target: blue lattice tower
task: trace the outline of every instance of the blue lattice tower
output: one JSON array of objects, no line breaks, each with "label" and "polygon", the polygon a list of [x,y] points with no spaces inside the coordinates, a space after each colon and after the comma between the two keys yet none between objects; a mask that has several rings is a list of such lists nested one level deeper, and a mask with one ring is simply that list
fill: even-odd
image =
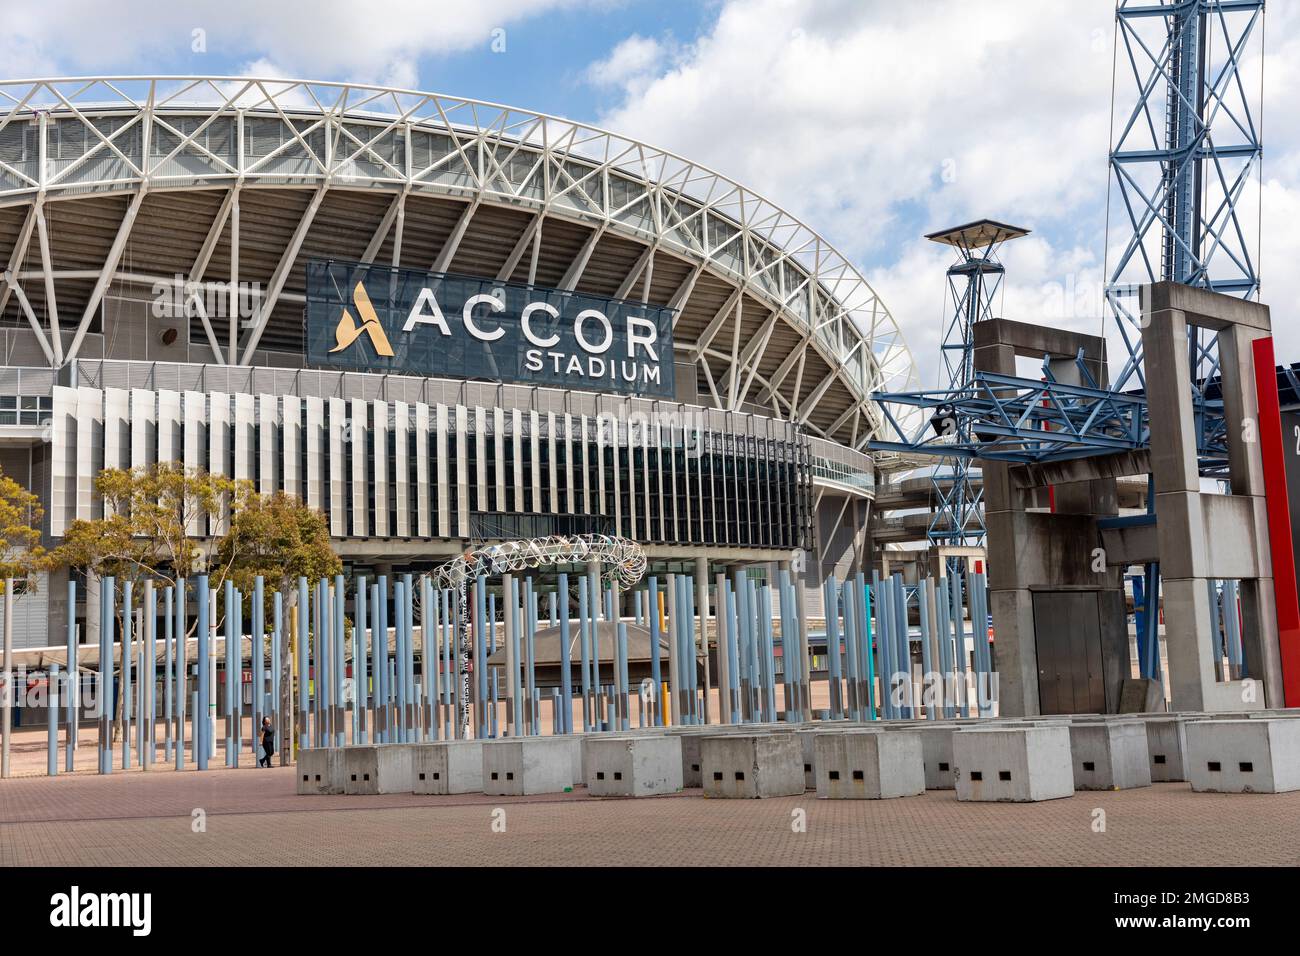
[{"label": "blue lattice tower", "polygon": [[[926,235],[929,240],[951,246],[959,255],[958,261],[948,268],[949,310],[941,351],[948,390],[965,390],[974,383],[972,329],[977,322],[994,318],[994,304],[1006,270],[996,254],[1005,242],[1029,234],[1025,229],[985,219]],[[934,507],[928,534],[931,545],[982,546],[985,530],[982,505],[982,487],[977,490],[972,480],[973,467],[971,457],[958,455],[941,459],[932,472]],[[973,439],[971,419],[955,414],[951,405],[940,405],[929,420],[940,441],[949,440],[958,445],[969,443]]]},{"label": "blue lattice tower", "polygon": [[[1110,156],[1112,194],[1128,228],[1108,277],[1105,299],[1129,354],[1111,388],[1145,391],[1136,288],[1142,284],[1163,279],[1250,298],[1258,298],[1257,223],[1252,227],[1243,195],[1262,158],[1258,87],[1243,81],[1242,65],[1262,36],[1264,0],[1168,0],[1155,4],[1118,0],[1116,15],[1116,74],[1133,80],[1128,107],[1117,83],[1115,137]],[[1220,368],[1216,336],[1200,328],[1189,330],[1188,350],[1197,425],[1200,471],[1207,476],[1222,475],[1226,465],[1222,404],[1213,387]],[[1160,577],[1158,565],[1146,565],[1133,598],[1150,612],[1138,616],[1140,663],[1142,675],[1160,679],[1157,637]]]},{"label": "blue lattice tower", "polygon": [[[1119,0],[1116,13],[1116,101],[1110,157],[1111,194],[1108,212],[1121,217],[1109,240],[1106,300],[1128,354],[1111,387],[1117,391],[1144,389],[1137,291],[1140,285],[1165,279],[1249,298],[1258,298],[1258,224],[1244,194],[1262,158],[1258,82],[1246,79],[1242,67],[1262,40],[1264,0],[1165,0],[1159,3]],[[1224,465],[1222,407],[1205,389],[1218,375],[1218,353],[1214,336],[1199,330],[1188,338],[1197,414],[1202,474],[1219,475]]]}]

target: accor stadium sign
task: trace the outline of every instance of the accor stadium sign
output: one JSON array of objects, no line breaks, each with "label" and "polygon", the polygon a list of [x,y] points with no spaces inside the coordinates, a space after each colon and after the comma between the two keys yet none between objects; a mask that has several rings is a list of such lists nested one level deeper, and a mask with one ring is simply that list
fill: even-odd
[{"label": "accor stadium sign", "polygon": [[666,397],[673,396],[672,310],[647,304],[457,275],[326,260],[310,260],[307,266],[306,342],[309,362],[312,366],[475,379]]}]

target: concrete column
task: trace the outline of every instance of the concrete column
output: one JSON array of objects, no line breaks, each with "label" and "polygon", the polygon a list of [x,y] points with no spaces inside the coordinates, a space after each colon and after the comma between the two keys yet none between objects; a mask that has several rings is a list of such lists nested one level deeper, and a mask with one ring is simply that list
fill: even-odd
[{"label": "concrete column", "polygon": [[[1160,286],[1143,288],[1143,348],[1151,434],[1151,464],[1154,480],[1171,699],[1174,710],[1244,710],[1265,706],[1260,698],[1280,694],[1280,669],[1277,656],[1275,619],[1264,619],[1261,609],[1272,606],[1271,569],[1258,536],[1268,526],[1259,520],[1250,492],[1263,490],[1258,443],[1247,442],[1241,421],[1259,413],[1254,400],[1249,343],[1257,332],[1227,323],[1219,333],[1232,488],[1240,493],[1229,498],[1201,493],[1187,338],[1189,322],[1186,311],[1164,307],[1169,290]],[[1254,696],[1238,681],[1219,681],[1216,673],[1217,627],[1208,605],[1207,578],[1254,576],[1243,597],[1247,628],[1247,668],[1264,680],[1265,694]],[[1209,526],[1220,507],[1242,512],[1246,520],[1220,527],[1211,548]],[[1243,540],[1233,540],[1239,531],[1245,538],[1245,548],[1255,554],[1242,556]],[[1217,296],[1204,300],[1212,307]]]},{"label": "concrete column", "polygon": [[1276,602],[1270,545],[1267,533],[1268,523],[1263,464],[1258,437],[1259,407],[1255,384],[1253,342],[1268,333],[1246,326],[1234,325],[1218,333],[1221,380],[1229,457],[1230,488],[1234,496],[1249,497],[1254,518],[1252,543],[1259,578],[1241,580],[1241,601],[1243,621],[1243,645],[1248,677],[1263,681],[1267,706],[1280,706],[1284,698],[1282,667],[1277,628]]}]

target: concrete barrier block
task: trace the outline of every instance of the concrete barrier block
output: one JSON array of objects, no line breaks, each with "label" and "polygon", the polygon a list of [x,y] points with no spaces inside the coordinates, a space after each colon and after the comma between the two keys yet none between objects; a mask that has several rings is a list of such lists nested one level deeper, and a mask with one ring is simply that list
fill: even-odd
[{"label": "concrete barrier block", "polygon": [[675,793],[683,789],[682,736],[646,736],[618,736],[603,738],[589,738],[583,742],[584,758],[587,769],[586,787],[593,796],[649,796]]},{"label": "concrete barrier block", "polygon": [[1033,802],[1071,796],[1074,791],[1069,726],[1063,724],[1054,726],[1028,726],[967,727],[955,731],[952,740],[957,800],[962,801],[991,802]]},{"label": "concrete barrier block", "polygon": [[757,798],[800,794],[805,791],[801,744],[794,733],[741,733],[706,736],[700,739],[701,769],[705,796],[725,798]]},{"label": "concrete barrier block", "polygon": [[1244,718],[1237,720],[1199,720],[1186,723],[1186,776],[1196,792],[1258,793],[1278,793],[1300,789],[1300,721],[1287,718]]},{"label": "concrete barrier block", "polygon": [[1180,717],[1169,716],[1165,717],[1150,717],[1145,720],[1152,782],[1180,782],[1186,780],[1185,769],[1186,738],[1185,729],[1187,721]]},{"label": "concrete barrier block", "polygon": [[344,792],[343,766],[344,768],[343,750],[338,748],[313,748],[299,751],[296,764],[297,784],[297,794],[302,795],[339,794]]},{"label": "concrete barrier block", "polygon": [[417,794],[433,794],[440,795],[482,792],[482,740],[447,740],[410,745],[412,749],[413,792]]},{"label": "concrete barrier block", "polygon": [[1150,757],[1145,722],[1132,720],[1091,720],[1072,723],[1069,730],[1075,790],[1118,790],[1151,786]]},{"label": "concrete barrier block", "polygon": [[869,729],[855,729],[815,735],[816,794],[819,799],[884,799],[922,794],[925,789],[922,740],[918,731],[900,729],[891,733]]},{"label": "concrete barrier block", "polygon": [[925,790],[955,790],[955,780],[952,738],[959,726],[952,724],[925,721],[918,724],[912,731],[920,735],[922,747]]},{"label": "concrete barrier block", "polygon": [[700,748],[699,742],[703,737],[722,734],[746,732],[754,732],[749,725],[681,725],[674,727],[665,728],[666,734],[680,738],[682,746],[683,788],[697,788],[702,786],[702,778]]},{"label": "concrete barrier block", "polygon": [[343,784],[345,794],[368,795],[392,793],[412,793],[414,789],[412,750],[409,744],[382,744],[378,745],[345,747],[343,751]]},{"label": "concrete barrier block", "polygon": [[484,793],[492,795],[526,795],[569,791],[574,785],[575,765],[581,767],[581,738],[565,736],[537,736],[484,741],[482,747],[482,784]]}]

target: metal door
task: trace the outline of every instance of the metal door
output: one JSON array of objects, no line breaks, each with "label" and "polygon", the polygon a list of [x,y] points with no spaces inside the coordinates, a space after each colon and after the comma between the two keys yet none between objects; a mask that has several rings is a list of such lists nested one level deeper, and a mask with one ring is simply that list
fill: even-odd
[{"label": "metal door", "polygon": [[1038,670],[1040,712],[1044,714],[1105,713],[1105,696],[1102,672],[1101,635],[1098,593],[1094,591],[1044,591],[1032,593]]}]

